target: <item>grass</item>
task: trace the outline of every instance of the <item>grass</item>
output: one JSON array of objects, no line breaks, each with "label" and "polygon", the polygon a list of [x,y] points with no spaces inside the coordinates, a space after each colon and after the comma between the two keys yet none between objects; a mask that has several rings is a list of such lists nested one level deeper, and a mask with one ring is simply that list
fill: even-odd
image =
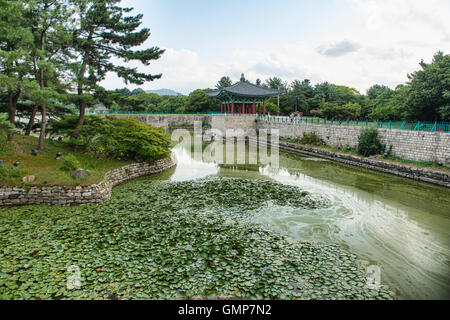
[{"label": "grass", "polygon": [[[44,146],[44,150],[38,152],[38,156],[31,156],[32,149],[37,149],[38,143],[38,138],[29,136],[16,135],[6,146],[0,153],[0,160],[3,160],[5,170],[3,171],[14,172],[13,174],[0,175],[0,185],[23,185],[22,178],[29,175],[35,176],[35,181],[28,185],[88,185],[98,182],[102,180],[106,172],[130,163],[124,161],[95,158],[81,152],[76,151],[64,142],[53,142],[46,140]],[[83,180],[75,180],[70,176],[71,172],[61,170],[62,160],[56,160],[56,154],[60,152],[64,155],[71,154],[75,156],[83,169],[89,170],[90,176]],[[20,166],[12,171],[13,165],[16,161],[20,162]]]},{"label": "grass", "polygon": [[385,160],[402,163],[416,165],[414,166],[422,167],[426,167],[438,169],[448,171],[450,171],[450,166],[440,166],[435,162],[420,161],[416,161],[399,158],[400,157],[388,156],[390,157],[382,158]]},{"label": "grass", "polygon": [[[395,163],[399,163],[411,165],[421,167],[431,168],[444,171],[450,171],[450,166],[439,166],[437,162],[425,161],[417,161],[409,160],[393,156],[386,157],[381,157],[382,160],[390,161]],[[357,151],[356,148],[353,148],[347,145],[342,148],[338,148],[327,144],[322,146],[311,145],[318,148],[326,149],[331,151],[340,153],[349,154],[362,157]],[[279,140],[282,141],[299,145],[305,145],[300,142],[300,139],[296,138],[292,138],[280,137]]]}]

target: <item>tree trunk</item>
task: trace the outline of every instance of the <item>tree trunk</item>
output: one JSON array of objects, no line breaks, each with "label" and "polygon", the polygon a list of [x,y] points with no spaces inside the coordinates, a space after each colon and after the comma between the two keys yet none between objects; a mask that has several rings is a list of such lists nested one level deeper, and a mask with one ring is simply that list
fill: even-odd
[{"label": "tree trunk", "polygon": [[[47,108],[46,103],[48,102],[43,102],[45,103],[41,106],[42,116],[41,127],[39,141],[39,150],[43,150],[44,148],[44,143],[46,131],[47,113]],[[39,75],[40,77],[39,82],[40,86],[40,90],[43,90],[45,85],[44,76],[44,71],[41,66],[39,70]],[[45,47],[45,38],[46,34],[44,33],[43,32],[41,39],[41,50],[44,51]]]},{"label": "tree trunk", "polygon": [[35,117],[38,110],[38,106],[36,104],[33,108],[31,116],[28,124],[27,127],[25,134],[26,136],[30,136],[33,125],[34,127]]},{"label": "tree trunk", "polygon": [[19,94],[14,94],[10,93],[8,97],[8,105],[9,121],[13,124],[15,124],[15,117],[17,109],[17,104],[19,96]]},{"label": "tree trunk", "polygon": [[44,106],[42,106],[42,118],[40,134],[39,141],[39,150],[43,150],[44,148],[44,143],[46,131],[47,113],[47,108]]},{"label": "tree trunk", "polygon": [[73,138],[77,138],[79,135],[81,128],[84,123],[85,115],[86,104],[85,101],[81,100],[80,99],[79,106],[80,114],[76,125],[74,131],[72,135]]},{"label": "tree trunk", "polygon": [[79,78],[81,81],[78,82],[78,95],[80,99],[79,102],[80,115],[73,133],[72,135],[73,139],[78,137],[82,126],[84,124],[85,116],[86,103],[82,97],[83,93],[84,93],[84,89],[82,81],[86,72],[87,67],[89,63],[90,45],[89,43],[92,41],[94,32],[91,28],[87,41],[88,45],[84,52],[83,63],[82,62]]}]

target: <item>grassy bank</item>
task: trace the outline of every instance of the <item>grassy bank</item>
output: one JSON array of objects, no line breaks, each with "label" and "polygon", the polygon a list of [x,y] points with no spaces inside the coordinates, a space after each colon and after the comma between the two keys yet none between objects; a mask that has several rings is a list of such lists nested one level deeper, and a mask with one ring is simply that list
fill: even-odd
[{"label": "grassy bank", "polygon": [[[37,148],[38,142],[38,138],[29,136],[16,135],[6,146],[0,154],[0,160],[3,160],[6,174],[0,177],[0,185],[23,185],[22,179],[24,176],[33,175],[37,179],[29,185],[73,185],[80,184],[85,185],[95,183],[102,180],[106,172],[129,163],[124,161],[99,159],[80,152],[76,151],[64,142],[56,142],[52,143],[49,139],[45,141],[45,147],[43,151],[39,151],[37,156],[32,156],[32,150]],[[89,170],[90,176],[83,180],[75,180],[71,177],[70,172],[61,170],[62,160],[56,160],[56,153],[61,153],[65,155],[71,154],[75,156],[83,169]],[[20,162],[19,168],[13,168],[14,162]]]},{"label": "grassy bank", "polygon": [[[404,159],[398,157],[390,156],[385,157],[381,156],[380,160],[403,164],[407,164],[413,166],[424,168],[431,168],[439,171],[439,170],[447,172],[450,171],[450,166],[439,166],[437,162],[417,161],[410,160]],[[313,144],[314,147],[319,148],[330,150],[330,151],[345,154],[349,154],[362,157],[355,148],[352,148],[348,146],[344,146],[343,148],[337,148],[333,146],[329,145],[322,145],[318,146]],[[291,143],[299,145],[306,145],[301,143],[299,139],[293,138],[279,137],[280,141]]]}]

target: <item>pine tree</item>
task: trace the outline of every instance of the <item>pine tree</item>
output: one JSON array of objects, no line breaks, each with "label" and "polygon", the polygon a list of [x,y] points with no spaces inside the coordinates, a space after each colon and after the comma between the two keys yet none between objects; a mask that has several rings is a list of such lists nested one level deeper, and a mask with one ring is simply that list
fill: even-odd
[{"label": "pine tree", "polygon": [[221,89],[228,87],[232,85],[232,83],[231,79],[227,76],[223,76],[218,82],[216,85],[216,88],[220,90]]},{"label": "pine tree", "polygon": [[0,0],[0,89],[6,93],[8,109],[8,118],[11,123],[15,123],[15,117],[17,108],[17,104],[25,83],[27,82],[26,77],[28,70],[29,53],[31,50],[33,39],[31,32],[25,25],[24,8],[24,1],[16,1]]},{"label": "pine tree", "polygon": [[[72,38],[67,29],[67,22],[72,14],[68,10],[67,1],[43,0],[30,1],[26,7],[28,25],[32,32],[34,40],[34,46],[32,52],[32,62],[35,81],[34,86],[32,84],[28,91],[28,95],[36,104],[35,108],[40,107],[42,116],[40,128],[39,147],[41,151],[44,147],[44,141],[46,134],[46,127],[49,108],[58,105],[63,98],[65,89],[63,84],[65,72],[68,68],[67,61],[70,57],[68,45],[70,44]],[[30,119],[30,123],[35,120]]]},{"label": "pine tree", "polygon": [[143,15],[126,16],[133,8],[123,8],[119,6],[120,0],[70,0],[71,4],[78,10],[79,17],[78,26],[73,33],[74,47],[79,59],[71,65],[76,77],[77,87],[77,103],[79,107],[80,115],[73,136],[77,137],[84,122],[85,110],[91,98],[91,93],[98,88],[99,82],[103,80],[108,72],[113,72],[127,83],[142,84],[146,81],[152,81],[161,77],[161,74],[153,75],[140,72],[135,68],[114,64],[111,58],[117,58],[125,62],[138,61],[147,66],[151,61],[159,58],[164,51],[157,47],[153,47],[143,50],[133,50],[132,48],[142,45],[150,36],[150,30],[146,28],[139,30]]}]

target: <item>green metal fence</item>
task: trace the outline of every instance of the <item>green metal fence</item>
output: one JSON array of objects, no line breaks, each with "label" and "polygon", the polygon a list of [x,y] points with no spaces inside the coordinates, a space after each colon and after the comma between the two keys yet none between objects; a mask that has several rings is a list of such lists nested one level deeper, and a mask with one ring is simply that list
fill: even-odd
[{"label": "green metal fence", "polygon": [[308,117],[294,118],[278,116],[268,116],[258,115],[258,119],[265,121],[276,123],[308,124],[321,124],[345,126],[356,126],[377,128],[384,129],[410,130],[413,131],[438,132],[443,132],[450,133],[450,122],[434,122],[412,121],[390,121],[368,120],[345,120],[325,119],[313,117]]}]

